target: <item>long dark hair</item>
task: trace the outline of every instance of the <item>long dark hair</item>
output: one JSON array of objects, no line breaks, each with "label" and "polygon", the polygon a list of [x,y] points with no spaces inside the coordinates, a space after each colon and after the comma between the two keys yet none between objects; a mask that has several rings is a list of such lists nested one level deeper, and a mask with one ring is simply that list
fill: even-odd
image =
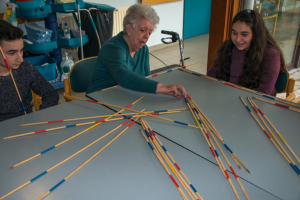
[{"label": "long dark hair", "polygon": [[[266,52],[268,48],[275,48],[280,55],[281,64],[280,71],[284,72],[285,68],[285,64],[282,52],[274,39],[271,35],[266,27],[262,17],[258,12],[251,10],[243,10],[238,13],[234,18],[232,22],[232,26],[236,21],[244,22],[250,26],[253,33],[253,37],[249,48],[246,54],[244,65],[244,69],[242,73],[239,78],[239,85],[249,88],[257,88],[261,82],[263,70],[263,60]],[[217,72],[217,78],[227,81],[229,81],[230,75],[231,57],[234,44],[230,36],[219,48],[217,52],[219,57],[216,62]]]}]

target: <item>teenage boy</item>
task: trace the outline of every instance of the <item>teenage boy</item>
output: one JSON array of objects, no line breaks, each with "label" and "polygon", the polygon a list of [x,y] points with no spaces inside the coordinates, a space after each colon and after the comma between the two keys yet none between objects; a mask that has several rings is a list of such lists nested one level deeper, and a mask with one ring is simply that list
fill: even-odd
[{"label": "teenage boy", "polygon": [[[59,97],[55,89],[44,78],[32,64],[25,60],[23,60],[23,41],[22,39],[23,33],[21,29],[14,26],[3,20],[0,20],[0,45],[2,49],[12,73],[25,108],[27,114],[33,111],[28,98],[28,96],[30,89],[42,97],[42,104],[40,105],[40,109],[48,108],[48,107],[56,105],[58,103]],[[2,55],[0,53],[0,121],[6,120],[15,117],[25,114],[21,104],[16,90]]]}]

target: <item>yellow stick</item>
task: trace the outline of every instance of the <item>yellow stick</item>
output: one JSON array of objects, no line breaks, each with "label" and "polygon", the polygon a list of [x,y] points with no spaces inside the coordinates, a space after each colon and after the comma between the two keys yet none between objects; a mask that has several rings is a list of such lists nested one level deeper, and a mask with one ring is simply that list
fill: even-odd
[{"label": "yellow stick", "polygon": [[[63,180],[63,182],[70,178],[73,175],[77,172],[89,162],[94,158],[100,153],[108,146],[113,142],[127,130],[138,118],[136,119],[128,126],[122,131],[114,138],[109,142],[102,148],[91,157],[87,160],[81,165],[66,177]],[[42,199],[47,196],[50,192],[51,188],[49,191],[44,194],[40,197],[39,196],[38,200]],[[57,187],[55,186],[51,189],[55,189]]]},{"label": "yellow stick", "polygon": [[[57,144],[52,147],[49,148],[50,150],[57,147],[78,136],[85,132],[86,132],[91,129],[97,126],[102,123],[98,123],[94,125],[75,135]],[[43,154],[43,152],[47,152],[48,150],[47,148],[47,150],[37,154],[25,160],[14,165],[9,168],[10,169],[11,169],[27,162]],[[133,105],[139,101],[146,96],[143,96],[137,100],[133,103],[130,105]],[[122,112],[123,111],[125,110],[120,110],[118,113]],[[105,119],[110,119],[111,117],[107,118]]]},{"label": "yellow stick", "polygon": [[9,66],[7,62],[6,58],[2,49],[0,45],[0,50],[4,60],[9,71],[9,73],[11,77],[15,88],[20,101],[22,107],[25,115],[26,115],[26,112],[22,99],[18,90],[18,88],[15,82],[13,75]]},{"label": "yellow stick", "polygon": [[[195,194],[188,189],[190,189],[186,182],[185,182],[176,169],[172,164],[165,154],[164,152],[159,146],[155,140],[152,141],[154,145],[153,147],[158,151],[169,167],[173,173],[177,178],[178,180],[181,184],[187,193],[190,197],[190,198],[194,200],[193,194]],[[146,122],[143,120],[139,121],[141,122],[144,129],[148,130],[148,128]]]},{"label": "yellow stick", "polygon": [[[71,127],[76,127],[86,125],[98,123],[113,121],[127,119],[123,117],[119,118],[116,118],[103,120],[97,121],[87,122],[83,123],[75,124],[77,126],[70,126],[70,125],[58,127],[47,129],[42,130],[38,131],[31,132],[15,135],[2,138],[4,139],[9,139],[24,136],[40,133],[47,132],[55,130],[63,129]],[[159,114],[164,114],[177,113],[182,111],[173,111],[171,112],[163,112]],[[145,115],[134,115],[136,116],[131,116],[134,117],[147,116]],[[111,117],[117,116],[118,115],[107,115]],[[136,114],[135,112],[134,114]]]},{"label": "yellow stick", "polygon": [[[149,141],[141,130],[140,131],[146,141],[151,143],[152,147],[153,147],[153,151],[159,161],[167,173],[170,177],[172,176],[168,169],[166,165],[159,154],[155,148],[154,150],[154,144],[150,141]],[[187,199],[183,192],[182,191],[178,184],[176,183],[178,186],[178,188],[176,185],[176,187],[183,199]],[[174,180],[171,177],[172,181]]]},{"label": "yellow stick", "polygon": [[[76,118],[61,120],[50,121],[42,122],[31,123],[27,124],[22,124],[18,126],[27,126],[36,125],[45,124],[54,123],[63,122],[72,121],[81,120],[90,119],[106,117],[114,117],[122,115],[131,115],[136,114],[136,112],[134,113],[117,114],[108,115],[96,116],[88,117]],[[187,108],[183,108],[179,109],[172,109],[167,111],[170,113],[173,111],[177,112],[180,111],[187,110]],[[150,114],[154,112],[155,111],[147,111],[149,112],[144,112]]]}]

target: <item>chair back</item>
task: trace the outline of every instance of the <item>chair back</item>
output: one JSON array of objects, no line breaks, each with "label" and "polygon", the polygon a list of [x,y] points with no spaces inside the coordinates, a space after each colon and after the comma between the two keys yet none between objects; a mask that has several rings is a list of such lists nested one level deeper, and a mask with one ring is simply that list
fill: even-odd
[{"label": "chair back", "polygon": [[277,93],[280,93],[285,92],[286,89],[288,85],[289,75],[288,71],[286,69],[284,72],[280,72],[278,76],[277,80],[275,84],[275,86]]},{"label": "chair back", "polygon": [[296,96],[294,92],[295,83],[295,79],[291,78],[290,79],[290,75],[287,69],[285,69],[285,72],[281,73],[279,73],[277,80],[275,84],[275,87],[277,91],[277,93],[286,93],[286,100],[291,100],[295,99]]},{"label": "chair back", "polygon": [[93,57],[92,57],[77,61],[74,65],[72,69],[69,73],[69,77],[71,89],[74,92],[86,92],[87,89],[92,77],[93,70],[97,60],[97,56]]}]

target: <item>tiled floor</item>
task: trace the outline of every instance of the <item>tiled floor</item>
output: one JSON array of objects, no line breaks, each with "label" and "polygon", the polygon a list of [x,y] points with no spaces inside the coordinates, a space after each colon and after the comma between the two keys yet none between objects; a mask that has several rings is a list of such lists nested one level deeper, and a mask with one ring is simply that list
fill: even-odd
[{"label": "tiled floor", "polygon": [[[206,34],[187,39],[184,42],[184,58],[190,57],[191,58],[185,61],[185,66],[192,63],[197,62],[197,63],[187,67],[187,69],[204,74],[206,74],[207,63],[208,41],[209,34]],[[160,61],[154,57],[150,55],[150,70],[154,70],[160,68],[165,67],[165,65],[180,64],[180,55],[179,46],[170,46],[166,45],[166,48],[149,52],[164,62],[164,64]],[[296,97],[300,96],[300,71],[293,70],[291,73],[291,78],[294,78],[296,80],[295,91]],[[59,89],[58,92],[60,96],[59,104],[65,102],[63,95],[63,89]],[[278,97],[285,98],[284,94],[279,94]]]}]

